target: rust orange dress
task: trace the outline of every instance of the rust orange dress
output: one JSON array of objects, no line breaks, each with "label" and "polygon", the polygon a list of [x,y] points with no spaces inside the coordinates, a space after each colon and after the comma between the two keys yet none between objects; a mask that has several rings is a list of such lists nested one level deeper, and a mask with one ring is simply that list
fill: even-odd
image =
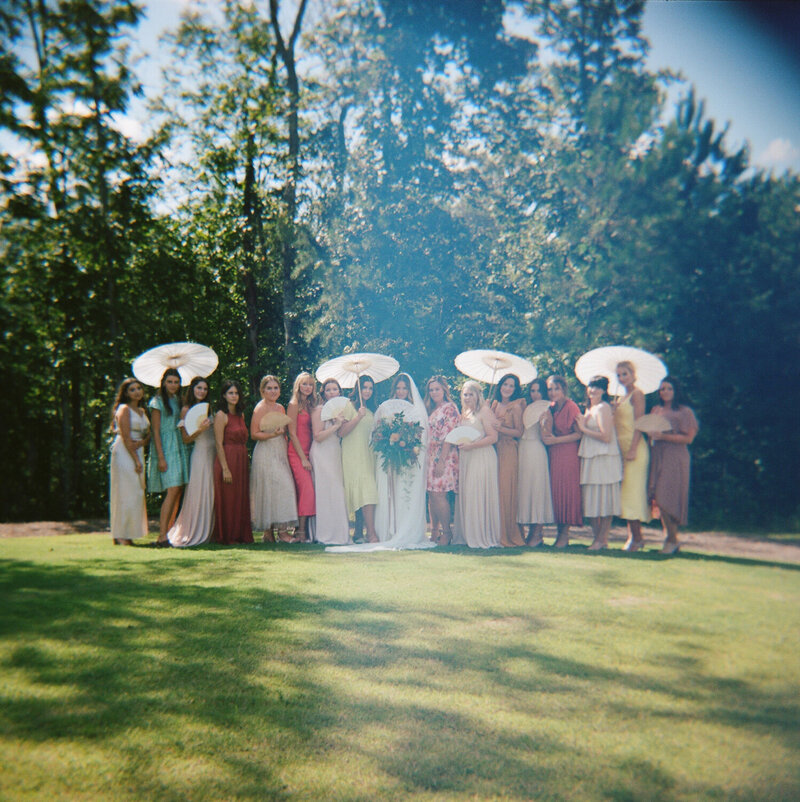
[{"label": "rust orange dress", "polygon": [[[524,546],[525,542],[517,522],[518,494],[518,460],[519,438],[499,432],[496,447],[498,462],[498,476],[501,528],[501,546],[512,547]],[[503,427],[509,428],[513,427],[513,406],[525,404],[520,399],[508,405],[500,421]],[[492,404],[492,411],[495,412],[499,405],[496,400]]]}]

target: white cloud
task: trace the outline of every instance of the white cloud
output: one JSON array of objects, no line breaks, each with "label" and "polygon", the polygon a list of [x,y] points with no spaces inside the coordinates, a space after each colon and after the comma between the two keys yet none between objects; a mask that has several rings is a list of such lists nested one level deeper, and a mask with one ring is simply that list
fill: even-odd
[{"label": "white cloud", "polygon": [[794,146],[790,140],[785,138],[777,138],[772,140],[761,154],[757,157],[756,162],[765,166],[780,166],[787,165],[800,157],[800,149]]},{"label": "white cloud", "polygon": [[114,122],[114,127],[124,136],[135,142],[141,142],[145,140],[142,123],[138,120],[128,115],[115,115]]}]

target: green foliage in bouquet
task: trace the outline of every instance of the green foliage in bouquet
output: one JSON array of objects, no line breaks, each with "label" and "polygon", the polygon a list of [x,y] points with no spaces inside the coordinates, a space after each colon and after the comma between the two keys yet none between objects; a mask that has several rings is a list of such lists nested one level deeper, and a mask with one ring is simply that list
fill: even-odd
[{"label": "green foliage in bouquet", "polygon": [[419,456],[422,446],[422,428],[419,423],[407,421],[401,413],[396,413],[390,418],[385,418],[379,421],[372,433],[371,440],[372,447],[381,460],[381,468],[386,471],[391,469],[400,472],[414,465],[419,465]]}]

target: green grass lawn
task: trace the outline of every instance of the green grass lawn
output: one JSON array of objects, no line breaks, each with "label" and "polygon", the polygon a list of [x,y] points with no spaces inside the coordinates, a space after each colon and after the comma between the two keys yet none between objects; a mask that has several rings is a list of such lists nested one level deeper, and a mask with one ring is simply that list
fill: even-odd
[{"label": "green grass lawn", "polygon": [[461,799],[742,799],[800,799],[800,566],[725,557],[602,554],[575,547],[567,553],[451,550],[333,556],[316,547],[256,546],[185,551],[114,547],[107,536],[73,536],[0,540],[0,799],[290,800]]}]

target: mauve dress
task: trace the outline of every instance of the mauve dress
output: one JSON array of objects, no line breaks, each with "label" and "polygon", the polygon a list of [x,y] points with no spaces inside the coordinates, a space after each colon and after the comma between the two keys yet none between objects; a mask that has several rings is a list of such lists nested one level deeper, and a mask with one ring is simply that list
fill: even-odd
[{"label": "mauve dress", "polygon": [[[289,439],[288,448],[288,458],[295,484],[297,499],[297,512],[300,517],[315,516],[316,504],[312,472],[304,468],[293,444]],[[305,456],[310,460],[310,450],[313,439],[313,435],[310,414],[304,410],[300,410],[297,417],[296,430],[298,439]]]},{"label": "mauve dress", "polygon": [[[654,499],[659,508],[674,517],[680,525],[686,525],[688,521],[688,508],[690,473],[690,453],[687,445],[656,440],[652,443],[649,482],[649,496]],[[695,415],[689,407],[683,406],[676,410],[657,406],[652,409],[652,413],[662,415],[667,418],[671,427],[668,433],[679,434],[688,434],[690,430],[699,428]]]},{"label": "mauve dress", "polygon": [[226,460],[232,476],[232,483],[223,482],[222,467],[217,457],[214,466],[215,517],[212,541],[224,544],[253,543],[249,489],[249,467],[247,447],[248,431],[243,415],[228,414],[228,419],[224,430],[223,445]]},{"label": "mauve dress", "polygon": [[[580,462],[578,454],[579,442],[575,441],[548,446],[550,466],[550,475],[553,497],[553,511],[556,524],[581,526],[583,523],[581,501],[580,474]],[[577,405],[571,400],[567,399],[559,412],[551,404],[551,411],[553,418],[553,435],[564,436],[573,432],[573,425],[581,413]]]}]

